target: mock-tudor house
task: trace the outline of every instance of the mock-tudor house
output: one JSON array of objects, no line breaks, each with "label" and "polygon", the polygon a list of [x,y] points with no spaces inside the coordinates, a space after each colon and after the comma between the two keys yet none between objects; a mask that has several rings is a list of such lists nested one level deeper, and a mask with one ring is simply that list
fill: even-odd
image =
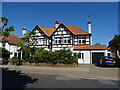
[{"label": "mock-tudor house", "polygon": [[[30,40],[30,42],[32,42],[31,38],[33,38],[34,36],[35,44],[34,42],[35,47],[40,48],[44,48],[46,50],[53,50],[51,51],[59,50],[64,48],[69,49],[74,53],[80,53],[80,55],[78,59],[78,63],[81,64],[92,64],[96,62],[96,60],[98,60],[100,56],[107,56],[108,54],[106,45],[92,45],[92,39],[91,26],[91,22],[88,22],[88,32],[74,26],[68,26],[63,23],[62,23],[58,21],[57,22],[56,20],[55,25],[54,27],[44,28],[40,27],[42,26],[36,25],[35,28],[32,30],[37,33],[36,34],[31,36]],[[23,37],[26,32],[26,29],[23,29]]]},{"label": "mock-tudor house", "polygon": [[19,48],[14,44],[18,44],[20,42],[20,38],[17,36],[11,33],[10,32],[9,36],[2,39],[2,37],[0,37],[0,47],[2,47],[9,51],[11,54],[10,53],[10,58],[13,58],[11,57],[16,56],[20,58],[22,57],[22,53],[18,52],[17,50],[21,48]]}]

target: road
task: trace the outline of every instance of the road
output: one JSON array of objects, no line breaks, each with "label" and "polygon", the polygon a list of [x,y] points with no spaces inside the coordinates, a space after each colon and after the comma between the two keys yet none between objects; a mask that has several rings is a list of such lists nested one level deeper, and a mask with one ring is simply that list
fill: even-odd
[{"label": "road", "polygon": [[79,65],[79,67],[72,68],[66,67],[47,67],[29,66],[11,66],[5,65],[7,66],[0,66],[3,67],[3,88],[39,88],[118,88],[118,68],[108,67],[96,67],[93,65]]}]

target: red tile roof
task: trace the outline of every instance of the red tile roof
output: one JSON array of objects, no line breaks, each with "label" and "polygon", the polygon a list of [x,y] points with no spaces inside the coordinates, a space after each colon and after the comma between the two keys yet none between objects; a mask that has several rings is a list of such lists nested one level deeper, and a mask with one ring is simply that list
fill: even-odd
[{"label": "red tile roof", "polygon": [[[8,37],[5,37],[3,40],[2,37],[0,37],[1,38],[0,41],[7,41],[8,43],[13,44],[18,44],[20,42],[20,38],[19,37],[15,35],[10,33]],[[2,40],[1,40],[1,39],[2,39]]]},{"label": "red tile roof", "polygon": [[56,29],[57,28],[51,27],[49,28],[44,28],[43,27],[44,31],[48,34],[46,35],[50,37]]},{"label": "red tile roof", "polygon": [[107,49],[106,45],[87,45],[85,46],[73,46],[73,49],[80,49],[85,50],[89,49],[93,50],[97,49],[98,51],[99,49],[106,50]]},{"label": "red tile roof", "polygon": [[87,32],[74,26],[67,26],[70,31],[75,35],[88,35],[91,34]]},{"label": "red tile roof", "polygon": [[[62,23],[57,27],[59,28],[60,25],[64,25],[72,34],[77,35],[89,35],[92,34],[85,31],[74,26],[67,26]],[[37,28],[41,29],[49,38],[57,29],[57,28],[51,27],[47,28],[43,28],[37,25],[35,25],[39,27]]]}]

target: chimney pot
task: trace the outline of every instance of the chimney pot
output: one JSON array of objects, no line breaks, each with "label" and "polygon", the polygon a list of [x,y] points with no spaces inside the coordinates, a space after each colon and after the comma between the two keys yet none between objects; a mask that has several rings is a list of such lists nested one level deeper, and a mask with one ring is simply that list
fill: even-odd
[{"label": "chimney pot", "polygon": [[55,28],[57,28],[60,24],[59,20],[58,22],[57,20],[55,23]]}]

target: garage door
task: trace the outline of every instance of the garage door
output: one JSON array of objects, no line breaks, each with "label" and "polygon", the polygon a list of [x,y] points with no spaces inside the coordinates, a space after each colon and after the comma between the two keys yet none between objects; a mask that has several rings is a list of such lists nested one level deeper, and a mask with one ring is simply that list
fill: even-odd
[{"label": "garage door", "polygon": [[98,60],[99,60],[101,56],[104,56],[104,52],[98,53],[94,53],[96,52],[92,53],[92,64],[96,63],[97,61]]}]

